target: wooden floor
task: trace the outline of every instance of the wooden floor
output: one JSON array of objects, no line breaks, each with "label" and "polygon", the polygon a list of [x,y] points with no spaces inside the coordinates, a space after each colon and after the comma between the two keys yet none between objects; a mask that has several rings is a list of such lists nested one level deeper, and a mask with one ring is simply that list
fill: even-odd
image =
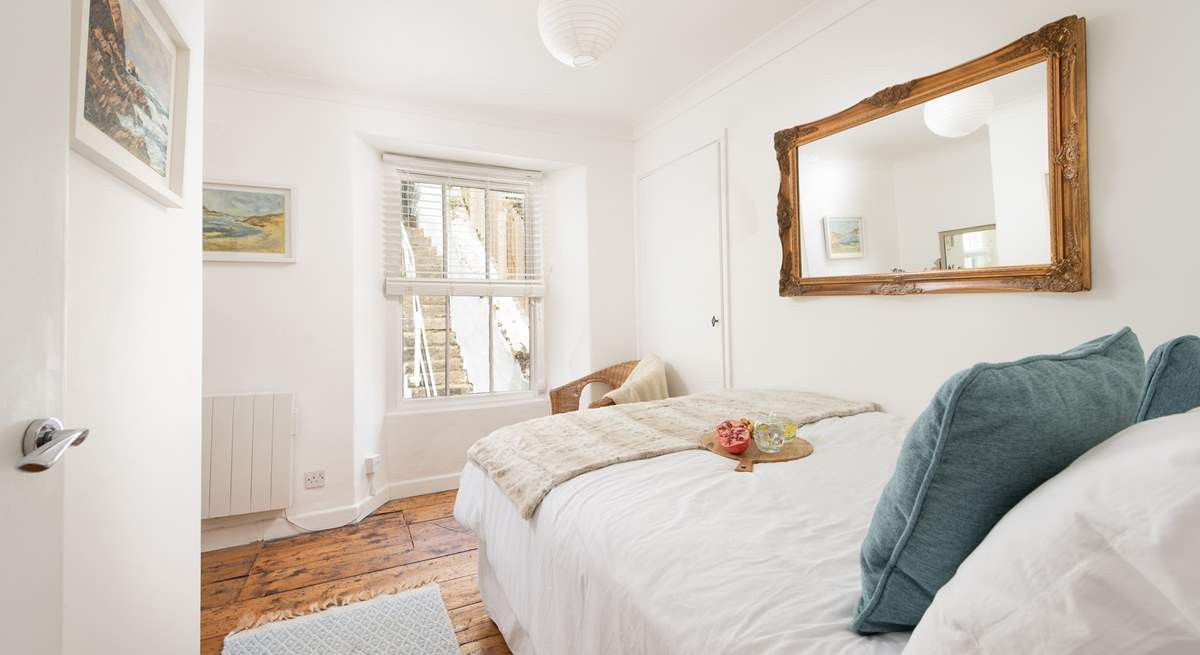
[{"label": "wooden floor", "polygon": [[461,654],[510,654],[507,646],[482,605],[476,578],[477,543],[473,535],[451,517],[456,492],[452,491],[390,501],[357,525],[205,553],[202,557],[201,590],[201,655],[220,654],[223,638],[246,617],[378,589],[410,589],[437,582],[458,637]]}]

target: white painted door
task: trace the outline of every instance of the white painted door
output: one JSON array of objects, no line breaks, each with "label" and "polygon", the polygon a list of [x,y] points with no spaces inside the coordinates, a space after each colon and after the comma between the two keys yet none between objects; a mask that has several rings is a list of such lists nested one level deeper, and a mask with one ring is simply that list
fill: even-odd
[{"label": "white painted door", "polygon": [[[21,27],[0,40],[0,59],[24,63],[5,71],[5,87],[21,90],[0,104],[3,145],[0,156],[0,346],[0,591],[0,653],[40,654],[61,652],[64,509],[64,480],[62,466],[37,474],[17,470],[24,428],[32,419],[57,415],[62,406],[64,335],[64,274],[67,173],[68,55],[66,36],[69,2],[24,3],[19,12]],[[64,38],[46,39],[46,34],[60,34]]]},{"label": "white painted door", "polygon": [[724,386],[724,335],[722,255],[722,200],[721,143],[715,142],[643,175],[638,179],[637,235],[638,263],[638,326],[639,352],[659,354],[667,363],[669,391],[673,396],[719,389]]},{"label": "white painted door", "polygon": [[[188,131],[186,208],[167,210],[69,148],[69,119],[71,10],[87,2],[24,2],[17,13],[20,27],[0,41],[1,60],[22,63],[5,71],[5,87],[21,90],[0,104],[0,397],[0,655],[56,655],[194,653],[199,649],[200,251],[199,217],[202,95],[194,84],[187,113],[197,120]],[[70,427],[92,429],[87,441],[42,472],[18,471],[23,431],[33,419],[59,417]],[[203,44],[203,3],[170,0],[179,23],[192,29],[192,43]]]}]

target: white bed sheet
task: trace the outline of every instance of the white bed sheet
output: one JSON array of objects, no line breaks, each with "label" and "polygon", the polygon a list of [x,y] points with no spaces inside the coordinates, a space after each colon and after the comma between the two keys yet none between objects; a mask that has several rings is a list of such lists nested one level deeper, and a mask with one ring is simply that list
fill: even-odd
[{"label": "white bed sheet", "polygon": [[462,475],[454,516],[480,539],[480,585],[486,606],[517,655],[674,654],[744,653],[757,655],[896,654],[904,648],[907,632],[864,638],[847,629],[860,591],[858,553],[878,497],[892,470],[909,421],[881,412],[823,420],[799,432],[816,446],[814,455],[801,460],[757,466],[752,474],[734,472],[734,462],[703,451],[691,451],[612,466],[580,476],[557,487],[544,500],[531,521],[524,521],[510,501],[481,470],[469,463]]}]

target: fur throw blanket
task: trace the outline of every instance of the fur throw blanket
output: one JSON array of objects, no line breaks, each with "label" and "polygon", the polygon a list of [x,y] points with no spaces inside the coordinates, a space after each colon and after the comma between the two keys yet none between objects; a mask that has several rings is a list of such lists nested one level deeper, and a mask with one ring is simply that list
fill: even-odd
[{"label": "fur throw blanket", "polygon": [[700,448],[700,439],[724,419],[746,417],[760,421],[772,412],[799,425],[880,410],[874,403],[848,401],[816,394],[790,391],[742,391],[730,390],[655,401],[620,405],[543,417],[501,428],[473,445],[468,452],[468,459],[483,470],[512,501],[525,519],[531,518],[543,498],[558,485],[581,474],[615,464]]}]

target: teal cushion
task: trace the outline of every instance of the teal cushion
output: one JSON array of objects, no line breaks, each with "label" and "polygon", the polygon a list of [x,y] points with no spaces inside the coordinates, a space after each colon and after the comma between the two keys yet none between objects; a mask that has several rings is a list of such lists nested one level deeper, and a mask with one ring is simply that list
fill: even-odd
[{"label": "teal cushion", "polygon": [[1153,351],[1147,363],[1147,380],[1145,390],[1137,417],[1138,422],[1169,415],[1183,413],[1200,406],[1200,336],[1183,336],[1164,343]]},{"label": "teal cushion", "polygon": [[1142,349],[1135,334],[1127,327],[1116,334],[1091,341],[1059,355],[1042,355],[1002,364],[980,364],[952,376],[938,391],[928,408],[919,416],[902,446],[894,474],[882,493],[861,551],[862,595],[851,627],[862,635],[914,628],[937,591],[1003,515],[1033,489],[1062,470],[1084,452],[1133,423],[1141,397],[1145,373]]}]

